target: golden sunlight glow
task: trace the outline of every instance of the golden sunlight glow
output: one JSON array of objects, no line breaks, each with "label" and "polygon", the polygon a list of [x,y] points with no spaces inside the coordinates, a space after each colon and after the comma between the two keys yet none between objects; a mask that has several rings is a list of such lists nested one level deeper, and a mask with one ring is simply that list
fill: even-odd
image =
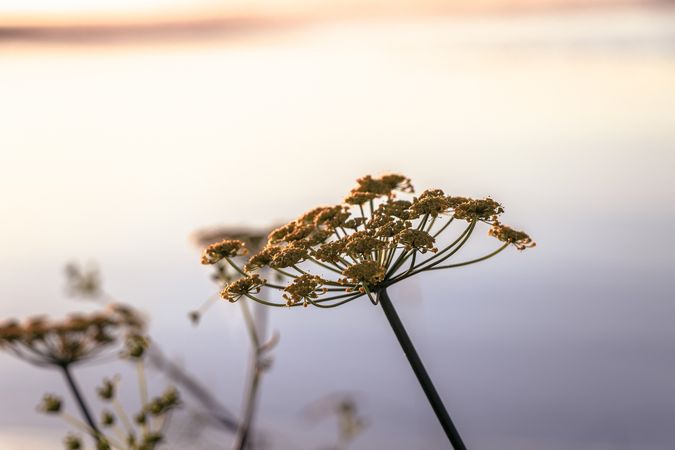
[{"label": "golden sunlight glow", "polygon": [[[304,0],[98,0],[94,2],[86,0],[0,0],[0,15],[3,20],[2,26],[22,26],[84,24],[104,24],[124,22],[175,20],[188,20],[192,18],[211,19],[221,17],[246,16],[276,18],[319,17],[350,17],[356,15],[392,15],[396,16],[413,14],[498,10],[524,8],[544,8],[557,5],[564,6],[565,0],[322,0],[318,1]],[[617,0],[588,0],[583,6],[617,3]]]}]

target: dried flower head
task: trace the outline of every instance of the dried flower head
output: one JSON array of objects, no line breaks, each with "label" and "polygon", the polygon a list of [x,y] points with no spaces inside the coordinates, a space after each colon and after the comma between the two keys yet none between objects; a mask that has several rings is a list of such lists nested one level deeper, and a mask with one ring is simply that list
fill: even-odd
[{"label": "dried flower head", "polygon": [[471,221],[472,220],[480,220],[484,221],[495,220],[498,215],[504,212],[503,206],[490,198],[480,200],[470,200],[462,202],[454,208],[454,218]]},{"label": "dried flower head", "polygon": [[103,427],[110,427],[114,425],[116,421],[115,415],[110,411],[108,410],[104,410],[101,415],[101,418],[100,422]]},{"label": "dried flower head", "polygon": [[71,296],[93,299],[97,299],[103,295],[101,280],[98,268],[92,265],[83,268],[74,263],[68,263],[65,267],[65,272],[68,292]]},{"label": "dried flower head", "polygon": [[62,321],[50,321],[43,317],[34,317],[21,324],[12,320],[0,326],[0,347],[31,363],[41,366],[53,365],[62,366],[90,359],[99,355],[130,331],[142,329],[144,321],[132,309],[118,305],[112,305],[105,310],[88,315],[74,314]]},{"label": "dried flower head", "polygon": [[62,402],[61,398],[52,394],[44,394],[42,401],[38,407],[38,410],[44,413],[49,414],[57,414],[61,412],[62,406]]},{"label": "dried flower head", "polygon": [[133,360],[138,360],[144,357],[145,354],[150,345],[150,340],[148,337],[138,334],[131,334],[126,337],[124,344],[124,349],[121,355],[122,357]]},{"label": "dried flower head", "polygon": [[[520,249],[534,245],[526,234],[514,231],[498,223],[497,218],[504,210],[501,204],[490,198],[478,199],[447,195],[440,189],[427,190],[415,198],[410,180],[403,175],[392,174],[379,177],[366,176],[359,179],[342,204],[313,208],[296,219],[270,232],[265,246],[242,266],[228,258],[234,273],[240,274],[240,278],[227,284],[221,295],[232,302],[244,296],[268,305],[281,306],[314,305],[320,307],[333,307],[367,295],[374,304],[378,301],[373,297],[378,291],[421,272],[470,264],[484,260],[503,250],[504,246],[483,257],[457,263],[450,261],[469,240],[481,222],[492,226],[491,235]],[[256,296],[264,286],[282,291],[283,303],[269,302]],[[440,245],[442,234],[449,233],[460,220],[467,223],[455,239],[448,239],[448,244]],[[281,284],[269,283],[254,273],[263,269],[276,274]]]},{"label": "dried flower head", "polygon": [[145,407],[148,414],[154,417],[158,417],[166,414],[180,405],[180,398],[178,392],[175,388],[172,387],[165,390],[163,394],[155,398]]},{"label": "dried flower head", "polygon": [[252,275],[241,278],[229,284],[221,291],[221,295],[223,298],[233,302],[244,296],[258,293],[266,281],[262,279],[256,274]]},{"label": "dried flower head", "polygon": [[423,254],[429,251],[436,252],[439,250],[434,246],[435,240],[427,231],[408,228],[397,234],[395,238],[397,243],[403,245],[406,251],[417,250]]},{"label": "dried flower head", "polygon": [[191,238],[197,246],[202,249],[227,239],[239,240],[244,242],[245,246],[252,251],[257,251],[263,244],[269,231],[266,229],[259,229],[248,227],[215,227],[196,231]]},{"label": "dried flower head", "polygon": [[450,202],[441,189],[436,189],[434,190],[428,190],[422,193],[419,197],[414,199],[410,207],[411,217],[415,219],[424,215],[428,215],[434,218],[441,214],[446,213],[450,206]]},{"label": "dried flower head", "polygon": [[73,434],[69,434],[63,441],[65,449],[68,450],[82,450],[83,446],[81,438]]},{"label": "dried flower head", "polygon": [[230,239],[226,239],[210,245],[204,249],[202,256],[202,264],[214,264],[225,258],[233,258],[247,254],[248,250],[247,250],[244,242],[240,240]]},{"label": "dried flower head", "polygon": [[385,274],[385,268],[375,261],[369,260],[368,260],[352,265],[344,269],[342,273],[346,278],[338,280],[339,283],[344,284],[351,284],[360,285],[365,288],[370,288],[371,291],[380,283],[384,280]]},{"label": "dried flower head", "polygon": [[490,235],[505,243],[512,244],[519,250],[524,250],[524,249],[533,247],[537,244],[524,232],[515,230],[498,222],[495,222],[489,232]]},{"label": "dried flower head", "polygon": [[327,289],[323,288],[324,281],[320,276],[304,274],[292,280],[291,284],[285,287],[283,296],[289,306],[293,305],[300,302],[305,306],[314,299],[318,298],[319,295],[325,293]]},{"label": "dried flower head", "polygon": [[104,378],[100,387],[95,388],[100,399],[104,401],[110,401],[114,399],[116,391],[116,384],[112,379]]}]

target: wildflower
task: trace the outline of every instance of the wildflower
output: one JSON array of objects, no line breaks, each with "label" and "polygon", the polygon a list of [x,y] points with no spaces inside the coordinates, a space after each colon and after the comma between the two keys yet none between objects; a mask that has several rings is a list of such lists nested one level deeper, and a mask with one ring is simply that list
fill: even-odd
[{"label": "wildflower", "polygon": [[496,222],[489,231],[490,235],[505,243],[512,244],[519,250],[524,250],[524,249],[533,247],[537,244],[524,232],[515,230],[498,222]]},{"label": "wildflower", "polygon": [[412,205],[412,202],[405,200],[388,199],[387,201],[380,204],[374,212],[374,216],[390,217],[394,217],[399,219],[406,220],[410,218],[410,209]]},{"label": "wildflower", "polygon": [[346,278],[339,281],[343,284],[353,283],[365,285],[371,287],[377,286],[384,279],[385,273],[384,267],[374,261],[366,261],[352,265],[345,269],[342,273]]},{"label": "wildflower", "polygon": [[102,413],[101,421],[101,425],[105,427],[109,427],[114,425],[116,420],[114,414],[110,411],[105,409]]},{"label": "wildflower", "polygon": [[252,256],[244,267],[245,272],[250,272],[269,265],[278,254],[281,250],[281,248],[276,246],[271,245],[267,245],[258,253]]},{"label": "wildflower", "polygon": [[115,396],[115,383],[111,380],[107,378],[104,378],[101,386],[97,387],[96,391],[100,399],[104,401],[108,401],[112,400]]},{"label": "wildflower", "polygon": [[432,217],[435,217],[446,212],[451,205],[442,190],[437,189],[435,190],[428,190],[422,193],[418,198],[414,199],[410,208],[410,212],[411,218],[417,218],[424,215],[428,215]]},{"label": "wildflower", "polygon": [[50,321],[43,317],[30,318],[22,324],[12,320],[0,326],[0,347],[11,351],[22,359],[40,366],[53,365],[67,365],[92,358],[116,342],[131,329],[141,329],[144,325],[140,317],[129,309],[123,309],[116,304],[106,310],[88,315],[74,314],[61,321]]},{"label": "wildflower", "polygon": [[299,263],[309,256],[307,249],[300,245],[295,244],[291,244],[280,249],[272,259],[273,260],[269,263],[270,267],[280,269],[290,267]]},{"label": "wildflower", "polygon": [[481,220],[485,221],[490,220],[495,220],[498,215],[504,212],[503,206],[490,198],[479,200],[469,200],[459,204],[454,209],[454,218],[471,221],[472,220]]},{"label": "wildflower", "polygon": [[312,250],[311,256],[321,261],[334,264],[338,263],[342,260],[342,256],[345,250],[346,243],[345,240],[339,240],[326,243],[322,245],[318,248]]},{"label": "wildflower", "polygon": [[[257,275],[247,275],[228,284],[220,295],[233,302],[244,295],[265,305],[284,306],[314,305],[321,308],[331,308],[367,296],[373,304],[380,304],[453,448],[459,450],[465,447],[433,385],[387,293],[389,287],[421,272],[475,264],[495,256],[511,244],[520,250],[535,245],[526,233],[514,230],[498,222],[497,217],[505,211],[502,205],[491,198],[477,200],[464,197],[447,195],[440,189],[427,190],[410,200],[413,190],[410,180],[402,175],[390,174],[379,177],[367,176],[359,178],[342,205],[314,208],[293,221],[270,232],[266,248],[248,260],[243,270],[233,261],[227,261],[238,274],[265,268],[278,273],[281,285],[269,284]],[[446,263],[449,258],[457,258],[462,247],[466,245],[481,222],[493,225],[488,233],[506,244],[477,259]],[[260,299],[255,296],[264,285],[282,291],[283,303]],[[448,233],[455,219],[468,222],[456,238],[447,239],[448,244],[438,245],[444,233]],[[321,275],[313,275],[314,270],[321,271]]]},{"label": "wildflower", "polygon": [[39,405],[38,409],[42,412],[49,414],[56,414],[60,412],[62,408],[62,399],[52,394],[45,394],[40,405]]},{"label": "wildflower", "polygon": [[64,440],[64,446],[66,450],[82,450],[83,448],[82,442],[80,438],[78,436],[71,434],[69,434]]},{"label": "wildflower", "polygon": [[325,288],[321,289],[325,282],[320,276],[304,274],[303,275],[293,280],[292,283],[285,288],[283,298],[286,299],[288,305],[290,306],[302,301],[306,307],[308,302],[319,297],[319,293],[324,293],[326,292]]},{"label": "wildflower", "polygon": [[422,230],[406,229],[396,235],[396,241],[404,246],[407,251],[418,250],[422,253],[425,253],[429,250],[436,253],[439,250],[434,246],[435,240],[428,232]]},{"label": "wildflower", "polygon": [[351,192],[345,199],[345,203],[352,205],[362,205],[368,202],[377,198],[378,196],[377,194],[368,192],[360,192]]},{"label": "wildflower", "polygon": [[231,258],[247,254],[248,251],[243,241],[232,239],[226,239],[210,245],[203,251],[201,263],[204,264],[214,264],[225,258]]},{"label": "wildflower", "polygon": [[350,215],[348,208],[342,205],[336,205],[338,206],[325,207],[318,213],[314,221],[315,226],[319,227],[323,226],[332,229],[340,227],[344,225],[347,219],[349,219]]},{"label": "wildflower", "polygon": [[74,263],[70,263],[65,266],[65,271],[67,283],[67,291],[73,296],[77,296],[94,299],[101,297],[103,295],[101,279],[97,268],[93,266],[83,269]]},{"label": "wildflower", "polygon": [[139,360],[144,356],[146,351],[150,345],[150,340],[146,337],[139,334],[130,334],[125,340],[125,348],[121,356],[133,360]]},{"label": "wildflower", "polygon": [[144,435],[143,439],[138,448],[140,450],[152,450],[156,448],[164,439],[163,434],[156,432],[151,432]]},{"label": "wildflower", "polygon": [[412,225],[410,221],[398,220],[393,220],[383,224],[376,229],[374,236],[378,238],[386,238],[388,239],[400,234],[405,230],[409,229]]},{"label": "wildflower", "polygon": [[[228,281],[221,293],[222,297],[233,302],[244,296],[268,305],[280,306],[313,305],[324,307],[336,306],[366,295],[375,303],[373,296],[392,285],[421,272],[475,263],[493,256],[502,249],[475,260],[445,264],[450,257],[456,258],[459,251],[469,240],[478,222],[485,222],[496,227],[489,233],[521,249],[533,245],[526,234],[521,235],[497,222],[497,218],[504,210],[501,204],[490,198],[476,200],[465,197],[448,195],[441,189],[429,189],[414,198],[411,181],[403,175],[391,174],[378,177],[368,175],[357,180],[357,186],[352,189],[343,204],[313,208],[287,224],[276,228],[269,233],[266,246],[247,260],[241,267],[236,261],[229,260],[221,265],[223,272],[229,264],[237,275]],[[468,224],[456,239],[448,239],[449,244],[442,246],[442,233],[447,233],[454,219],[466,220]],[[282,291],[283,303],[261,300],[256,296],[264,286]],[[254,273],[265,269],[276,274],[280,284],[269,283]],[[241,246],[227,248],[234,254]]]},{"label": "wildflower", "polygon": [[404,192],[412,192],[412,187],[409,179],[402,175],[394,174],[388,174],[378,178],[375,178],[369,175],[366,176],[357,180],[358,186],[351,191],[354,192],[363,192],[376,194],[379,196],[389,196],[393,190],[398,190]]},{"label": "wildflower", "polygon": [[175,408],[180,404],[180,400],[178,392],[175,388],[168,388],[162,395],[155,398],[146,406],[148,413],[152,416],[157,417],[165,414]]},{"label": "wildflower", "polygon": [[212,244],[228,239],[240,240],[244,243],[246,247],[252,251],[257,251],[264,243],[268,233],[266,229],[261,229],[237,227],[215,227],[196,231],[191,237],[197,246],[202,249],[207,247]]},{"label": "wildflower", "polygon": [[229,284],[221,291],[221,295],[223,298],[233,302],[239,299],[239,298],[248,294],[254,294],[259,292],[261,287],[264,285],[265,281],[256,274],[241,278]]},{"label": "wildflower", "polygon": [[361,231],[357,231],[350,235],[345,240],[345,246],[344,250],[346,254],[366,258],[371,257],[373,253],[383,249],[387,247],[387,243],[373,236],[369,232]]}]

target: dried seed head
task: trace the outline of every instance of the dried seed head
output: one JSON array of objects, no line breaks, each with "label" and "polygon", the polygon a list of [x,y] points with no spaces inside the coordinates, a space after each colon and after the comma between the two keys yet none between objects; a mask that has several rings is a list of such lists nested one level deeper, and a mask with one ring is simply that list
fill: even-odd
[{"label": "dried seed head", "polygon": [[63,442],[66,450],[82,450],[83,448],[82,440],[77,436],[73,434],[68,434],[70,435],[67,435]]},{"label": "dried seed head", "polygon": [[[497,216],[503,212],[503,206],[490,198],[479,200],[447,195],[440,189],[427,190],[411,201],[397,197],[413,191],[410,180],[402,175],[391,174],[378,177],[368,176],[360,178],[342,205],[324,206],[311,209],[293,221],[274,230],[269,234],[267,245],[247,262],[242,270],[230,260],[226,261],[238,272],[249,273],[267,267],[275,270],[279,285],[271,284],[266,286],[281,290],[287,305],[309,304],[330,291],[356,292],[355,296],[340,294],[323,297],[327,301],[335,301],[335,305],[347,302],[367,293],[373,302],[372,293],[425,270],[455,266],[438,264],[454,255],[455,250],[437,261],[432,257],[420,259],[420,255],[438,251],[436,244],[439,235],[447,230],[455,218],[470,222],[462,235],[444,250],[465,245],[478,221],[496,225],[490,234],[521,249],[533,245],[526,234],[498,225]],[[284,304],[257,298],[252,294],[257,294],[266,283],[257,275],[249,275],[228,283],[220,296],[233,302],[246,295],[259,302],[279,306]],[[324,278],[308,274],[313,270],[302,266],[316,263]],[[232,279],[221,275],[220,280],[228,281]],[[467,263],[482,261],[486,258],[481,258]],[[404,266],[409,261],[411,267]]]},{"label": "dried seed head", "polygon": [[210,245],[203,251],[201,263],[206,265],[210,264],[214,264],[225,258],[233,258],[237,256],[241,256],[247,254],[248,252],[243,241],[234,239],[226,239],[224,240]]},{"label": "dried seed head", "polygon": [[162,395],[155,398],[147,405],[146,404],[147,413],[155,417],[163,415],[174,409],[180,405],[180,399],[178,391],[172,387],[166,390]]},{"label": "dried seed head", "polygon": [[346,268],[342,273],[346,277],[338,281],[344,284],[352,283],[357,284],[363,284],[369,287],[373,287],[383,281],[385,274],[385,268],[375,261],[368,260],[363,262],[352,265]]},{"label": "dried seed head", "polygon": [[310,255],[320,261],[333,264],[341,262],[345,249],[346,241],[343,239],[322,244],[318,249],[313,249]]},{"label": "dried seed head", "polygon": [[524,232],[515,230],[498,222],[496,222],[489,231],[490,235],[505,243],[513,244],[518,250],[522,250],[536,246],[536,243]]},{"label": "dried seed head", "polygon": [[61,398],[55,395],[51,394],[44,394],[42,401],[38,407],[38,410],[44,413],[49,414],[57,414],[61,412],[62,406],[62,402]]},{"label": "dried seed head", "polygon": [[427,231],[412,229],[406,229],[399,233],[395,238],[398,243],[404,246],[406,250],[417,250],[425,254],[428,251],[436,252],[439,250],[434,246],[435,240]]},{"label": "dried seed head", "polygon": [[302,245],[291,244],[280,249],[269,264],[273,268],[283,269],[295,265],[308,258],[308,250]]},{"label": "dried seed head", "polygon": [[268,244],[257,254],[252,256],[244,267],[245,272],[251,272],[267,266],[271,263],[276,255],[281,251],[280,247]]},{"label": "dried seed head", "polygon": [[227,285],[220,293],[221,297],[230,301],[231,302],[237,301],[241,297],[247,294],[254,294],[258,293],[265,282],[265,280],[260,278],[257,274],[252,275],[241,278]]},{"label": "dried seed head", "polygon": [[344,250],[346,254],[363,258],[371,258],[374,252],[387,248],[387,243],[373,236],[368,231],[357,231],[350,235],[345,240],[345,246]]},{"label": "dried seed head", "polygon": [[96,388],[97,393],[100,399],[106,401],[111,401],[115,396],[116,389],[115,388],[115,383],[111,380],[107,378],[103,378],[102,385]]},{"label": "dried seed head", "polygon": [[495,220],[498,215],[504,212],[502,205],[490,198],[479,200],[469,200],[456,206],[454,210],[454,218],[470,221],[475,220],[481,220],[486,221],[491,220]]},{"label": "dried seed head", "polygon": [[125,344],[125,348],[121,356],[133,360],[137,360],[142,359],[150,345],[150,341],[148,337],[137,334],[132,334],[126,337]]},{"label": "dried seed head", "polygon": [[322,288],[326,281],[319,276],[304,274],[292,280],[292,283],[285,288],[283,297],[287,302],[288,306],[301,302],[303,302],[306,306],[309,300],[317,299],[319,295],[326,292],[326,290]]},{"label": "dried seed head", "polygon": [[410,208],[411,218],[417,218],[426,215],[433,217],[435,217],[446,212],[450,205],[447,198],[442,190],[435,189],[437,190],[428,190],[422,193],[418,198],[414,199]]},{"label": "dried seed head", "polygon": [[65,365],[90,358],[104,349],[119,341],[122,336],[131,330],[141,330],[145,324],[137,313],[126,307],[115,305],[106,310],[88,315],[73,314],[61,321],[49,321],[44,317],[34,317],[21,324],[13,320],[0,327],[0,348],[5,348],[32,363],[40,365]]},{"label": "dried seed head", "polygon": [[112,412],[108,410],[103,410],[100,422],[103,427],[109,427],[114,425],[116,421],[115,416]]}]

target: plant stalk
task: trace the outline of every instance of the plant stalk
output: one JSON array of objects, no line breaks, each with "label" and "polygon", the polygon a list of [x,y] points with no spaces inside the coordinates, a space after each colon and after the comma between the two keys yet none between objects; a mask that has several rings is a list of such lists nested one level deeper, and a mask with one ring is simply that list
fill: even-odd
[{"label": "plant stalk", "polygon": [[60,366],[66,380],[68,386],[76,402],[85,421],[92,431],[94,439],[99,442],[101,438],[101,433],[95,422],[75,380],[68,365],[65,364]]},{"label": "plant stalk", "polygon": [[378,291],[378,298],[386,317],[390,324],[407,358],[414,373],[442,427],[452,446],[456,450],[467,450],[463,442],[427,372],[390,299],[385,288]]}]

